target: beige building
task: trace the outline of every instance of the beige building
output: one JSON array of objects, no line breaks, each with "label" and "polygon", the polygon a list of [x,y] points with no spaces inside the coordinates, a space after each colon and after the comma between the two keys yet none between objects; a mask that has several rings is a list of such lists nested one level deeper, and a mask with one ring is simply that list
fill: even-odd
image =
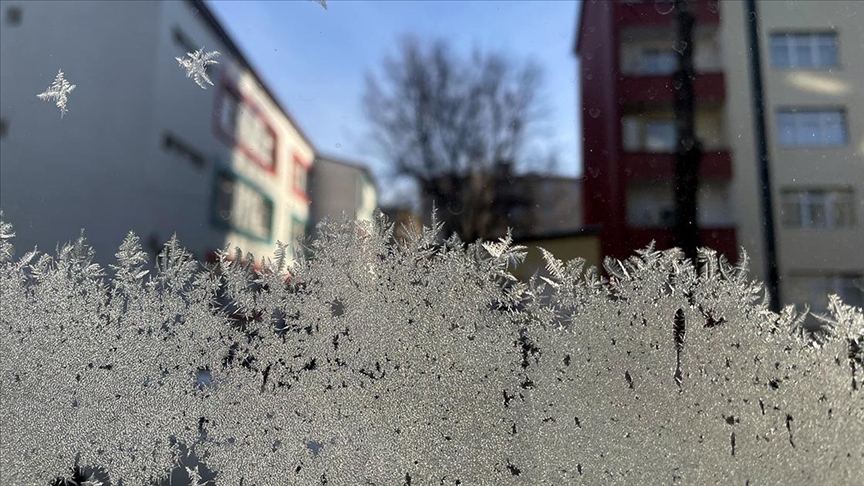
[{"label": "beige building", "polygon": [[308,184],[309,192],[313,195],[310,207],[309,229],[314,230],[316,225],[324,220],[339,221],[344,217],[368,221],[373,221],[377,206],[378,192],[373,176],[367,167],[361,164],[327,156],[317,155],[314,166],[310,172]]},{"label": "beige building", "polygon": [[[864,54],[864,10],[860,2],[841,1],[757,2],[765,107],[765,118],[773,197],[781,297],[785,303],[807,303],[824,308],[827,293],[839,293],[847,302],[862,306],[864,263]],[[756,160],[756,145],[745,2],[720,2],[722,52],[727,94],[726,123],[733,163],[733,198],[737,206],[738,240],[751,254],[754,275],[764,278],[763,234]]]}]

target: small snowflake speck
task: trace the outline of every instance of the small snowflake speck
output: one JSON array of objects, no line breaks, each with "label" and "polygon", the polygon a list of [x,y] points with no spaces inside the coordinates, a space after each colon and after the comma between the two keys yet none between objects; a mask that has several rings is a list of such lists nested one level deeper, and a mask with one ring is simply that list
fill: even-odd
[{"label": "small snowflake speck", "polygon": [[192,77],[196,84],[206,90],[205,82],[212,86],[213,84],[206,72],[206,67],[212,64],[219,64],[214,58],[220,54],[217,50],[205,53],[203,47],[196,52],[187,52],[186,58],[175,57],[180,66],[186,69],[186,73],[187,77]]},{"label": "small snowflake speck", "polygon": [[61,113],[61,117],[63,117],[67,111],[68,94],[75,89],[76,85],[70,83],[65,78],[62,70],[58,70],[58,73],[52,83],[45,92],[38,94],[37,97],[42,100],[54,100]]}]

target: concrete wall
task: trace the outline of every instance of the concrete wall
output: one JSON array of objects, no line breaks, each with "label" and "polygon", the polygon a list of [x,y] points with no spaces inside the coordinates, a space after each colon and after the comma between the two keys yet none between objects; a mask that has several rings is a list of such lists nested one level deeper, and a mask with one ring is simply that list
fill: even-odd
[{"label": "concrete wall", "polygon": [[[159,5],[147,2],[50,2],[4,2],[0,27],[0,114],[8,123],[7,133],[0,142],[0,206],[19,234],[14,242],[20,254],[38,244],[40,249],[53,251],[56,244],[76,237],[82,227],[103,261],[110,260],[129,229],[145,236],[154,219],[154,202],[160,195],[152,193],[159,185],[158,153],[154,148],[152,81],[157,59]],[[54,104],[35,97],[49,86],[60,68],[76,89],[69,95],[68,112],[63,119]],[[18,5],[23,13],[20,25],[12,26],[6,22],[6,6]]]},{"label": "concrete wall", "polygon": [[[864,273],[864,253],[860,249],[864,238],[864,89],[861,82],[864,77],[864,57],[860,54],[864,39],[864,24],[859,17],[860,6],[854,2],[836,1],[773,2],[760,0],[759,7],[763,83],[766,96],[766,117],[781,279],[781,298],[787,294],[784,280],[801,271],[823,273]],[[752,256],[754,274],[764,279],[763,237],[758,187],[749,58],[743,2],[720,2],[728,100],[726,116],[734,162],[735,184],[733,190],[739,209],[739,241]],[[839,185],[855,187],[857,225],[853,229],[823,230],[803,230],[789,229],[782,226],[780,195],[784,189],[825,187]],[[842,107],[846,111],[848,144],[839,147],[783,148],[777,145],[775,112],[778,107]],[[829,70],[792,70],[775,68],[770,64],[769,36],[773,31],[833,31],[838,34],[840,67]]]},{"label": "concrete wall", "polygon": [[[17,27],[0,22],[2,116],[9,126],[0,146],[0,203],[7,219],[18,228],[17,248],[39,247],[53,250],[55,243],[73,238],[83,226],[100,262],[109,262],[128,229],[137,232],[146,246],[163,244],[175,231],[183,245],[202,259],[208,251],[229,244],[261,256],[271,254],[276,240],[291,241],[291,217],[307,219],[308,203],[290,189],[294,156],[312,163],[313,150],[254,78],[188,2],[93,2],[8,2],[22,6],[23,20]],[[226,167],[263,190],[275,202],[271,238],[264,242],[215,227],[211,222],[215,173]],[[250,100],[269,122],[277,136],[276,172],[272,174],[241,158],[231,142],[216,132],[217,101],[222,84],[230,84]],[[219,65],[207,69],[216,86],[203,90],[184,74],[174,57],[184,57],[189,48],[175,39],[176,28],[194,49],[220,50]],[[70,95],[69,112],[62,120],[53,104],[35,99],[50,83],[59,67],[77,88]],[[204,164],[196,165],[164,147],[164,137],[169,133],[203,156]]]}]

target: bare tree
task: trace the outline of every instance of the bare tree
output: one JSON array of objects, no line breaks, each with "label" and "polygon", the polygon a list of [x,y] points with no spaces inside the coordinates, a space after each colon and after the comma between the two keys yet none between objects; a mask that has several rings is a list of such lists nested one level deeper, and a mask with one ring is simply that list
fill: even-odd
[{"label": "bare tree", "polygon": [[369,73],[363,103],[373,128],[374,141],[391,164],[394,176],[411,178],[423,193],[422,198],[427,207],[437,206],[439,218],[448,232],[457,231],[467,240],[500,236],[509,224],[508,215],[514,208],[530,204],[526,197],[516,193],[508,183],[514,176],[515,165],[524,161],[526,144],[532,136],[531,129],[540,116],[538,97],[541,75],[539,68],[531,63],[520,66],[501,55],[476,52],[468,59],[460,58],[442,41],[424,44],[412,37],[405,37],[399,46],[398,56],[385,59],[381,77]]},{"label": "bare tree", "polygon": [[695,22],[695,17],[691,11],[690,0],[675,0],[677,27],[675,46],[677,54],[678,68],[674,74],[675,99],[674,103],[677,131],[677,150],[675,162],[674,188],[675,198],[675,215],[674,238],[676,246],[680,247],[688,258],[695,261],[700,240],[699,229],[697,224],[699,169],[701,158],[701,145],[695,134],[695,69],[693,59],[693,29]]}]

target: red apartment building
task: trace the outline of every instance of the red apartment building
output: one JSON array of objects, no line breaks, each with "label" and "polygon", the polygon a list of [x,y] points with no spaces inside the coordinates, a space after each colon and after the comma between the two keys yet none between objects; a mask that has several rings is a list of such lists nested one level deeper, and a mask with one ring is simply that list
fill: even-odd
[{"label": "red apartment building", "polygon": [[[671,2],[622,0],[584,0],[581,5],[574,50],[580,61],[584,175],[583,198],[584,224],[601,226],[602,254],[623,259],[654,240],[659,248],[672,247],[673,179],[676,137],[673,107],[674,92],[672,75],[676,68],[675,17]],[[692,7],[697,20],[694,32],[694,61],[696,68],[696,132],[703,145],[699,198],[699,221],[703,246],[714,248],[733,260],[737,259],[734,205],[731,201],[732,163],[725,128],[726,89],[720,49],[720,10],[715,1],[695,0]]]}]

